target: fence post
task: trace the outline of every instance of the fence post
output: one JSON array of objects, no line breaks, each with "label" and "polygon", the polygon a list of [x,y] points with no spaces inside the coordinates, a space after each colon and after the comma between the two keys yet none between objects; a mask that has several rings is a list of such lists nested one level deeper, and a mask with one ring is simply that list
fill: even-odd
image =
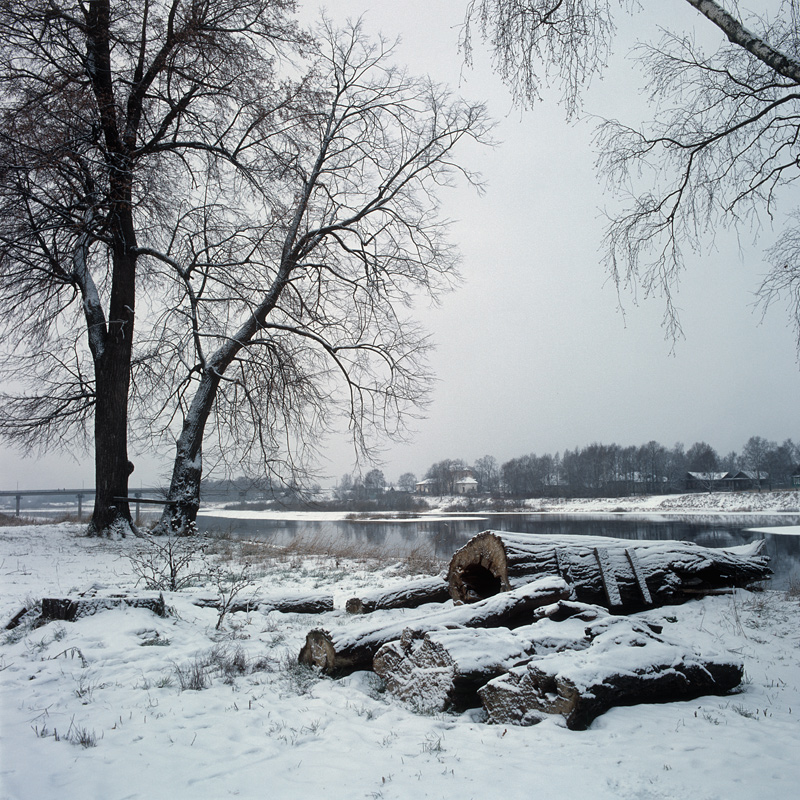
[{"label": "fence post", "polygon": [[79,492],[76,497],[78,502],[78,521],[80,522],[82,519],[82,506],[83,494]]}]

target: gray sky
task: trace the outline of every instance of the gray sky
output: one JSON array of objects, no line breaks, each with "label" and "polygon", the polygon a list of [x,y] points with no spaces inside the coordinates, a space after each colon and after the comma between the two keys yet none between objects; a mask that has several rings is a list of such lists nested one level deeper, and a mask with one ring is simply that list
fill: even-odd
[{"label": "gray sky", "polygon": [[[529,112],[513,109],[508,91],[491,72],[485,49],[477,42],[475,68],[465,69],[456,45],[466,0],[336,0],[327,10],[335,21],[364,14],[367,31],[402,37],[396,59],[415,73],[427,73],[472,100],[486,100],[497,123],[498,148],[465,151],[462,161],[481,172],[488,186],[483,197],[464,187],[443,193],[444,214],[456,220],[451,234],[462,250],[464,286],[444,298],[442,307],[416,309],[439,345],[431,360],[438,379],[433,401],[413,443],[388,447],[382,467],[389,481],[408,470],[420,477],[431,463],[448,457],[473,461],[489,453],[501,462],[523,454],[563,451],[597,441],[627,445],[655,439],[668,446],[705,439],[722,453],[740,449],[749,436],[800,440],[800,375],[785,307],[775,306],[764,320],[753,308],[754,295],[767,268],[760,255],[774,234],[766,229],[754,245],[752,232],[740,239],[721,231],[705,251],[688,258],[677,299],[685,337],[673,347],[660,327],[664,308],[661,298],[643,300],[628,292],[619,296],[600,266],[601,208],[614,202],[602,192],[594,171],[590,120],[567,124],[553,94]],[[91,457],[22,459],[12,451],[0,450],[0,489],[94,485]],[[605,79],[587,91],[585,111],[635,124],[647,113],[638,89],[636,68],[616,57]],[[682,1],[655,4],[664,19],[642,14],[631,23],[622,19],[617,55],[625,54],[637,29],[643,36],[658,24],[691,26],[698,16]],[[135,458],[134,487],[164,481],[173,453],[166,452],[162,467],[146,458]],[[353,467],[350,448],[344,441],[331,441],[323,468],[334,480]],[[713,40],[716,35],[702,19],[697,28]],[[778,227],[790,209],[788,203],[775,218]]]}]

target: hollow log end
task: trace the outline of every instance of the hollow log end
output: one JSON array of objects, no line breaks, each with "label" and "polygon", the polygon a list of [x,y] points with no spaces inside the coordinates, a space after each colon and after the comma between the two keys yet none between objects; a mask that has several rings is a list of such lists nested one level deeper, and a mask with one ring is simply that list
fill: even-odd
[{"label": "hollow log end", "polygon": [[301,649],[298,660],[302,664],[319,668],[326,673],[331,673],[335,669],[336,655],[330,633],[322,629],[314,629],[307,634],[305,645]]},{"label": "hollow log end", "polygon": [[472,538],[452,556],[447,577],[451,597],[456,602],[469,603],[492,596],[502,591],[508,591],[510,587],[508,577],[508,560],[505,548],[501,539],[491,531],[485,531]]}]

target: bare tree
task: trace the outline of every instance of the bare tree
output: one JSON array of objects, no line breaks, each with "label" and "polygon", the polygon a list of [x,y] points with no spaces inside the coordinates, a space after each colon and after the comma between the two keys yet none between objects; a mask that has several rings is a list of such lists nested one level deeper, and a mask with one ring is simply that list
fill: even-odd
[{"label": "bare tree", "polygon": [[400,475],[397,484],[400,490],[410,493],[414,492],[417,481],[416,476],[412,472],[407,472]]},{"label": "bare tree", "polygon": [[429,377],[425,362],[428,338],[404,312],[418,293],[434,297],[456,281],[457,253],[446,239],[447,221],[439,218],[438,190],[458,177],[474,178],[454,161],[454,148],[462,139],[487,140],[489,126],[484,108],[457,100],[428,80],[417,80],[389,64],[392,49],[384,42],[370,43],[358,25],[340,33],[325,21],[310,52],[311,69],[292,91],[292,109],[259,119],[251,155],[262,171],[255,180],[237,181],[235,173],[221,181],[236,186],[238,194],[197,193],[181,216],[180,225],[162,249],[148,251],[171,288],[160,320],[150,333],[154,353],[174,352],[147,363],[148,396],[159,397],[165,421],[182,420],[163,525],[187,526],[197,514],[204,447],[227,460],[292,480],[302,475],[324,432],[346,420],[357,451],[368,454],[376,435],[403,435],[405,418],[425,400]]},{"label": "bare tree", "polygon": [[0,93],[0,264],[4,377],[22,384],[22,393],[2,396],[0,435],[23,447],[77,446],[75,434],[94,444],[97,495],[89,532],[130,531],[128,495],[128,411],[138,288],[160,293],[143,253],[165,239],[181,217],[177,198],[191,190],[216,161],[247,168],[253,123],[274,94],[273,60],[276,44],[299,38],[285,16],[294,4],[288,0],[27,0],[4,0],[0,5]]},{"label": "bare tree", "polygon": [[763,482],[768,479],[766,468],[771,452],[777,448],[777,443],[758,436],[752,436],[745,444],[742,450],[741,457],[742,466],[752,474],[752,480],[756,482],[758,490],[761,490]]},{"label": "bare tree", "polygon": [[[607,267],[619,286],[640,285],[649,294],[661,294],[665,303],[664,323],[669,335],[677,338],[682,332],[673,297],[687,254],[701,247],[719,226],[755,223],[763,215],[772,216],[784,190],[799,178],[797,144],[800,116],[800,13],[798,0],[782,0],[776,14],[744,14],[738,3],[709,0],[684,0],[725,36],[717,51],[707,54],[692,36],[660,29],[633,51],[648,82],[654,109],[651,121],[640,128],[609,119],[598,128],[599,169],[622,199],[622,209],[612,212],[605,240]],[[630,12],[644,4],[622,0],[616,5],[607,0],[472,0],[467,7],[463,41],[469,59],[473,26],[477,26],[493,50],[497,69],[522,103],[538,99],[542,83],[558,82],[569,114],[579,109],[582,89],[603,69],[615,35],[613,5]],[[768,252],[774,268],[759,290],[764,309],[782,297],[788,301],[800,355],[800,231],[795,219]]]}]

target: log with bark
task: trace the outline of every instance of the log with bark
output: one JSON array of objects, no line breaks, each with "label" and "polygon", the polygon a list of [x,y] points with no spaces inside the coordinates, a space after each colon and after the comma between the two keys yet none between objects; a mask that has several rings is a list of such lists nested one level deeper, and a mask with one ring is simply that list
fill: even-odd
[{"label": "log with bark", "polygon": [[[257,610],[263,613],[274,611],[285,613],[320,614],[334,610],[333,596],[324,592],[306,593],[292,595],[260,596],[246,600],[234,601],[228,609],[227,613],[245,612]],[[196,597],[192,601],[195,606],[221,608],[221,600],[217,597]]]},{"label": "log with bark", "polygon": [[400,638],[407,627],[417,634],[438,629],[462,627],[490,627],[522,625],[532,621],[535,609],[553,604],[569,597],[570,589],[564,580],[556,576],[544,576],[515,590],[466,606],[458,606],[411,619],[405,619],[386,625],[364,624],[334,632],[318,629],[309,632],[299,656],[300,663],[317,667],[327,674],[340,674],[358,669],[371,669],[374,656],[384,644]]},{"label": "log with bark", "polygon": [[101,611],[121,607],[145,608],[162,617],[168,616],[163,594],[156,594],[131,596],[122,594],[103,596],[86,596],[70,598],[43,598],[41,604],[40,621],[44,622],[56,620],[65,621],[74,621],[83,617],[92,615]]},{"label": "log with bark", "polygon": [[527,662],[490,681],[478,691],[491,723],[528,725],[537,723],[549,715],[562,715],[571,730],[583,730],[598,716],[615,706],[694,699],[701,696],[726,694],[740,684],[743,673],[742,664],[729,656],[696,653],[690,646],[658,636],[646,625],[626,617],[610,617],[588,626],[586,633],[592,643],[580,652],[564,652],[534,657]]},{"label": "log with bark", "polygon": [[370,613],[380,609],[409,608],[415,608],[421,605],[434,602],[441,603],[450,599],[449,586],[446,573],[418,579],[401,584],[393,589],[369,592],[347,600],[346,605],[346,612],[354,614]]},{"label": "log with bark", "polygon": [[602,537],[556,536],[486,531],[475,536],[453,555],[448,570],[450,593],[454,600],[469,603],[523,585],[541,574],[558,574],[574,587],[576,600],[603,605],[617,612],[630,612],[715,592],[724,587],[742,587],[767,579],[771,575],[767,556],[762,555],[763,541],[736,548],[707,548],[690,542],[625,540]]},{"label": "log with bark", "polygon": [[[406,628],[399,640],[387,643],[376,654],[373,663],[374,671],[383,678],[388,691],[422,714],[480,706],[478,690],[489,681],[536,654],[582,649],[589,646],[590,640],[586,633],[586,622],[608,614],[606,610],[596,606],[560,603],[546,608],[551,613],[535,623],[512,630],[505,628],[464,628],[429,631],[422,634]],[[567,619],[562,615],[571,610],[574,615]],[[554,621],[553,617],[564,621]]]}]

